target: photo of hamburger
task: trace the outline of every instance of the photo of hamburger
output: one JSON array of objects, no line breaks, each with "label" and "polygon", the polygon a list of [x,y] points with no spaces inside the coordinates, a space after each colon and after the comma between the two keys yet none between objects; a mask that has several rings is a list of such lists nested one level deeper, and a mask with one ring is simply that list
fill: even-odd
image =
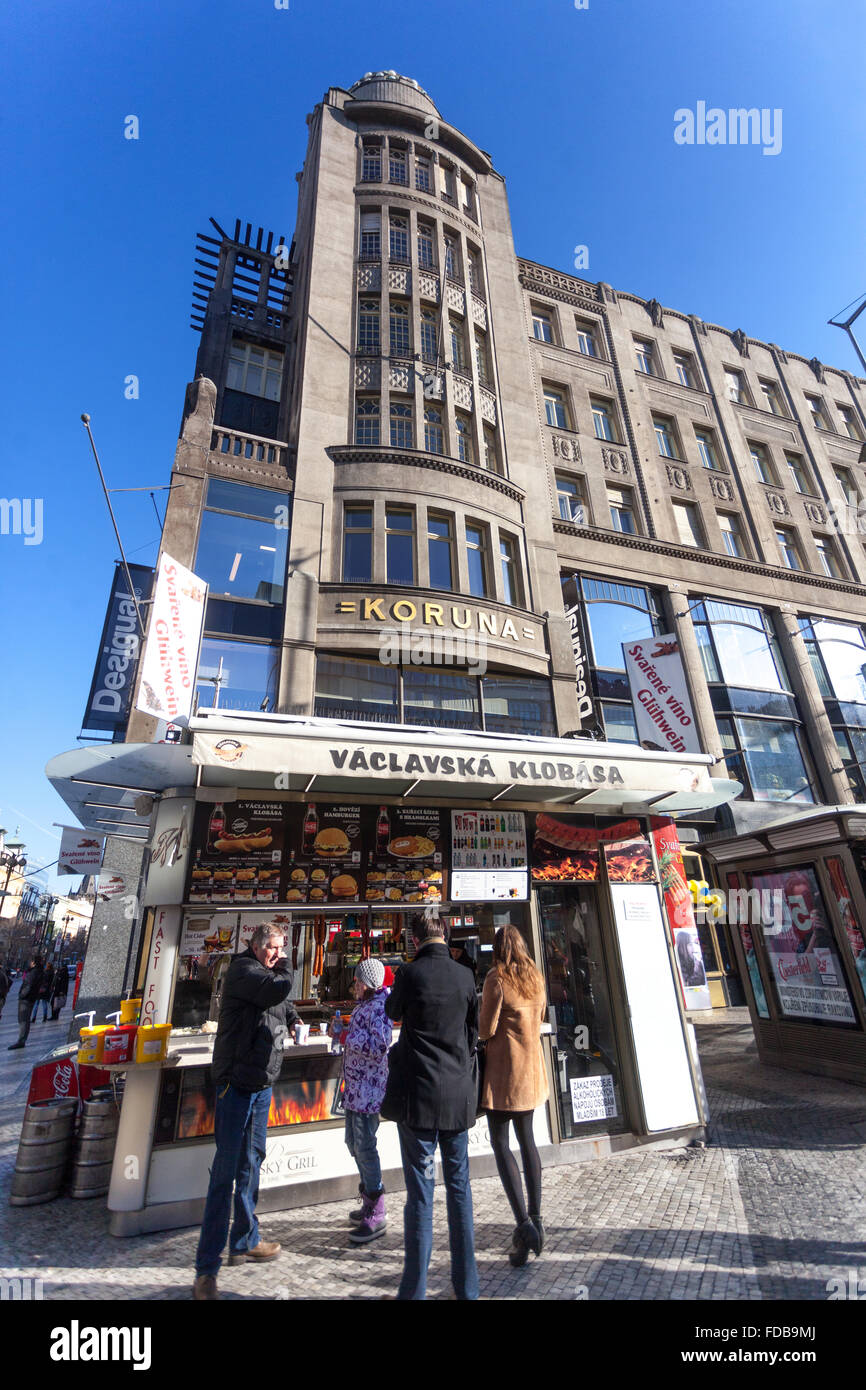
[{"label": "photo of hamburger", "polygon": [[310,892],[310,901],[323,901],[326,895],[324,889],[320,887],[313,887]]},{"label": "photo of hamburger", "polygon": [[291,881],[297,883],[306,881],[306,871],[297,867],[291,873],[290,877]]},{"label": "photo of hamburger", "polygon": [[349,874],[340,874],[335,877],[331,884],[331,893],[333,897],[340,898],[348,898],[356,896],[358,891],[358,884],[355,878]]},{"label": "photo of hamburger", "polygon": [[310,876],[312,881],[316,883],[321,883],[327,880],[327,872],[320,868],[312,869],[312,872]]},{"label": "photo of hamburger", "polygon": [[253,868],[241,868],[236,871],[236,879],[238,883],[252,881],[255,877],[257,871]]},{"label": "photo of hamburger", "polygon": [[327,827],[319,832],[315,839],[313,849],[314,854],[330,857],[343,857],[349,852],[350,846],[349,839],[343,831],[336,827]]},{"label": "photo of hamburger", "polygon": [[303,895],[300,889],[296,888],[292,888],[287,891],[286,900],[290,902],[296,902],[303,901]]}]

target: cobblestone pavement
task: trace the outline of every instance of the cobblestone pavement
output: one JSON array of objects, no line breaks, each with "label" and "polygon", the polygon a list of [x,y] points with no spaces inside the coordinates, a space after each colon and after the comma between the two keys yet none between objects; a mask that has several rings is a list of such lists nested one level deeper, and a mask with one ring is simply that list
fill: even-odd
[{"label": "cobblestone pavement", "polygon": [[[712,1115],[711,1142],[707,1149],[652,1152],[544,1170],[544,1215],[549,1240],[542,1258],[515,1272],[504,1257],[511,1233],[510,1216],[497,1178],[472,1181],[481,1290],[484,1298],[554,1300],[827,1299],[827,1280],[854,1268],[866,1280],[866,1090],[849,1085],[759,1065],[746,1010],[731,1010],[698,1019],[697,1032]],[[65,1040],[67,1023],[36,1025],[24,1052],[5,1051],[15,1036],[15,990],[0,1026],[0,1276],[41,1277],[45,1299],[189,1299],[197,1231],[185,1230],[118,1240],[110,1235],[103,1200],[77,1201],[65,1198],[33,1208],[8,1208],[7,1198],[31,1067],[48,1045]],[[389,1202],[389,1234],[367,1248],[348,1247],[347,1203],[324,1204],[266,1216],[263,1233],[282,1242],[284,1255],[262,1267],[222,1268],[219,1288],[229,1299],[376,1298],[395,1291],[401,1267],[402,1198]],[[429,1298],[450,1298],[444,1196],[438,1191]]]}]

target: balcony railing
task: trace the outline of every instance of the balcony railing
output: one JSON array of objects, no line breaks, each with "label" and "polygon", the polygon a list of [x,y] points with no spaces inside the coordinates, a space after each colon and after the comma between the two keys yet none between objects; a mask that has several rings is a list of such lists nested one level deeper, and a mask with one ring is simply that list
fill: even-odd
[{"label": "balcony railing", "polygon": [[265,438],[216,426],[212,432],[211,452],[227,456],[261,462],[284,465],[287,445]]}]

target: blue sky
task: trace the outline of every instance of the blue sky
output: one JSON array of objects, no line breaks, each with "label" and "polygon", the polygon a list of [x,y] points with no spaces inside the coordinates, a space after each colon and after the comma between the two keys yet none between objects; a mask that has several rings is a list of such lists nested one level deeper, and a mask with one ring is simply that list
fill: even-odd
[{"label": "blue sky", "polygon": [[[166,484],[199,337],[188,327],[195,237],[210,215],[230,227],[236,217],[290,236],[306,136],[304,118],[330,85],[348,86],[369,69],[393,68],[420,81],[449,120],[487,149],[507,181],[517,252],[569,271],[577,244],[589,247],[588,276],[857,372],[848,339],[825,321],[866,289],[864,245],[866,110],[861,98],[866,8],[849,0],[732,0],[706,7],[689,0],[592,0],[580,11],[571,0],[438,0],[429,6],[382,0],[290,0],[286,11],[269,0],[152,0],[139,5],[45,0],[4,15],[1,67],[6,205],[2,291],[5,320],[2,377],[7,389],[0,496],[43,498],[43,542],[0,534],[0,601],[4,620],[0,824],[20,828],[35,863],[57,857],[56,822],[69,816],[43,776],[47,759],[76,745],[113,571],[115,543],[79,414],[87,410],[111,487]],[[674,111],[702,102],[718,107],[782,108],[782,152],[766,157],[759,147],[678,146],[673,140]],[[160,532],[149,496],[118,495],[117,512],[130,559],[153,564]],[[140,121],[140,140],[124,140],[124,118],[133,113]],[[139,400],[124,399],[124,378],[139,377]]]}]

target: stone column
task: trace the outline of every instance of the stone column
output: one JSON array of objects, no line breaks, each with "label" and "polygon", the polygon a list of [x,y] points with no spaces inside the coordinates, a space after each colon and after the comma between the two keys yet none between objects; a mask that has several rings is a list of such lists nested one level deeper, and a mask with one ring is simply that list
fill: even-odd
[{"label": "stone column", "polygon": [[849,784],[847,774],[841,769],[841,760],[824,703],[796,615],[782,611],[778,627],[780,643],[787,673],[800,707],[808,737],[808,743],[823,792],[830,804],[854,804],[855,798]]},{"label": "stone column", "polygon": [[678,640],[701,748],[716,760],[710,769],[711,776],[722,778],[730,775],[723,756],[723,751],[689,605],[690,601],[686,594],[666,591],[664,595],[664,606],[671,622],[671,628]]}]

